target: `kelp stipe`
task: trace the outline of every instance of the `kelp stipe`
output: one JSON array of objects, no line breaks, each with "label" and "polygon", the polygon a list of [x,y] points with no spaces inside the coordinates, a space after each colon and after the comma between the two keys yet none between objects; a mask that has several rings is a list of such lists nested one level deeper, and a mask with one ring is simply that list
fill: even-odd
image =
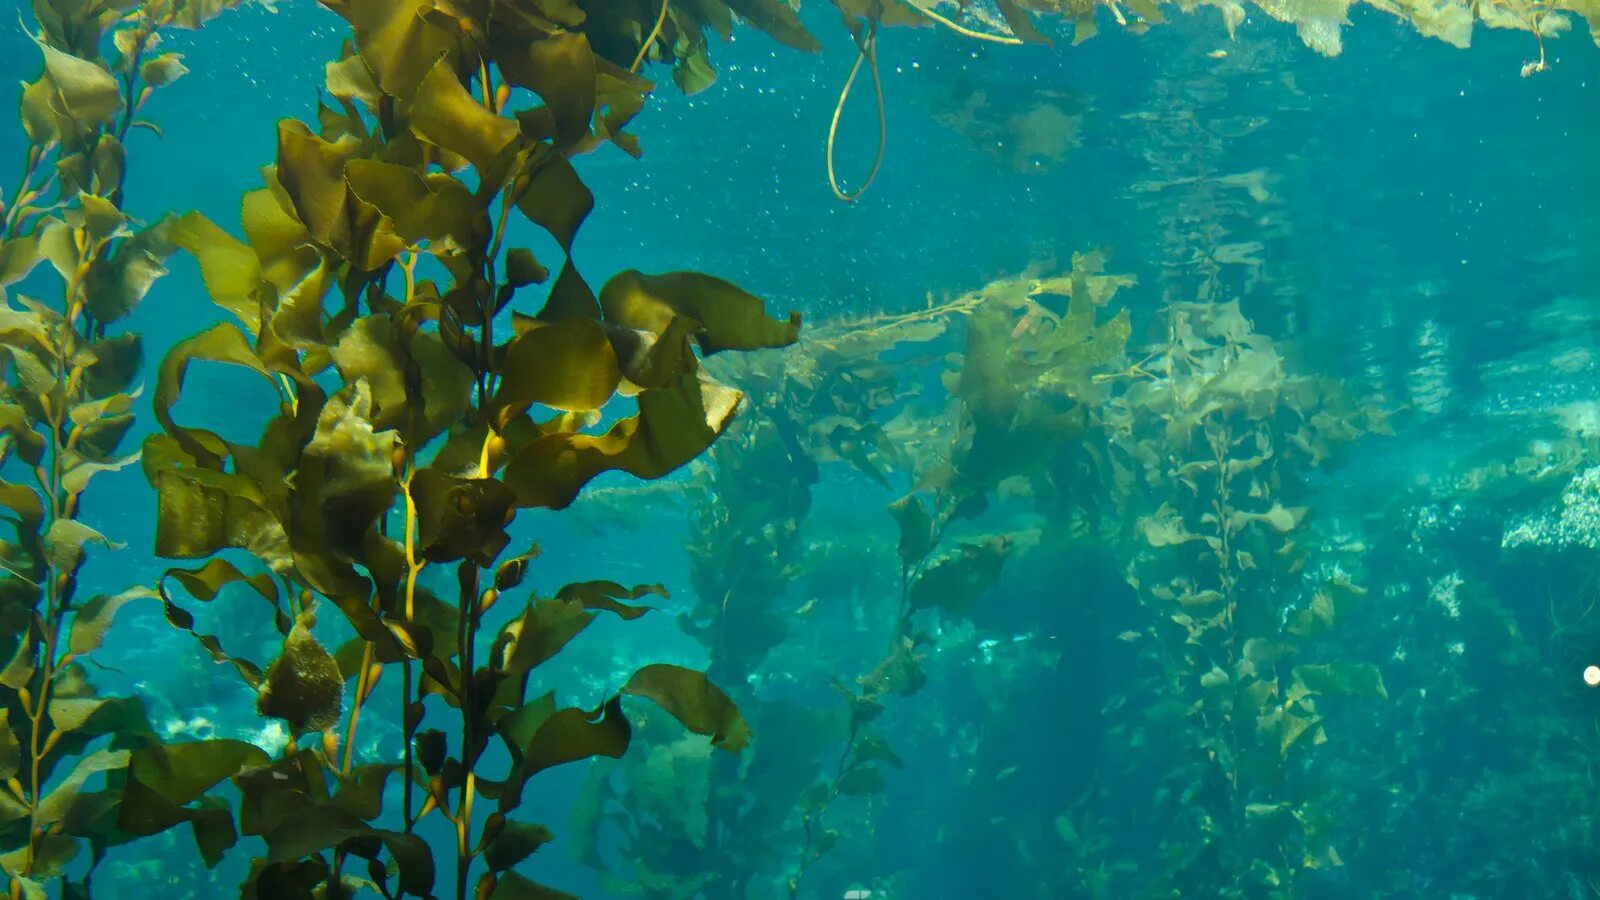
[{"label": "kelp stipe", "polygon": [[[750,734],[735,705],[698,671],[649,664],[596,708],[558,707],[552,694],[531,690],[537,669],[603,612],[633,620],[649,609],[628,603],[648,592],[602,581],[569,585],[546,599],[533,594],[509,624],[486,634],[485,614],[524,583],[537,551],[509,553],[509,528],[520,508],[564,508],[606,470],[659,479],[705,451],[731,422],[742,395],[706,375],[697,354],[792,344],[800,321],[768,319],[759,299],[709,275],[620,273],[594,294],[568,258],[555,278],[530,250],[507,245],[513,212],[541,227],[568,253],[594,201],[568,159],[609,142],[637,153],[625,128],[652,86],[594,50],[587,35],[615,21],[546,12],[547,3],[498,3],[483,15],[353,0],[325,4],[350,22],[355,40],[328,69],[327,87],[338,108],[320,107],[317,128],[290,119],[279,124],[277,164],[243,203],[244,242],[194,213],[175,225],[175,241],[198,259],[211,299],[235,318],[181,343],[164,360],[154,402],[163,430],[145,443],[146,471],[160,498],[156,548],[163,557],[211,561],[166,573],[162,594],[173,625],[193,626],[175,588],[208,602],[227,584],[242,584],[269,601],[284,639],[282,655],[266,669],[200,634],[200,641],[258,692],[260,712],[286,721],[294,737],[276,759],[236,742],[209,741],[140,750],[131,780],[159,818],[189,815],[186,802],[228,777],[241,791],[240,831],[264,839],[269,855],[254,862],[244,895],[276,898],[344,895],[358,857],[368,883],[386,896],[434,896],[438,853],[454,860],[454,898],[559,896],[511,871],[551,836],[545,827],[513,819],[528,780],[547,768],[595,756],[619,757],[631,741],[621,696],[646,697],[724,750],[741,750]],[[228,363],[256,373],[279,394],[279,408],[254,446],[175,421],[172,411],[192,362]],[[403,724],[403,760],[359,761],[353,751],[362,721],[382,701]],[[333,653],[318,643],[310,624],[337,610],[359,637]],[[449,821],[452,847],[429,847],[413,829],[430,815]],[[635,396],[638,409],[598,435],[584,431],[614,409],[619,390]],[[479,768],[492,740],[504,744],[511,770],[491,780]],[[229,547],[250,552],[265,570],[251,575],[215,555]],[[384,812],[383,786],[392,774],[402,781],[402,810]],[[456,712],[437,727],[423,728],[431,698]],[[454,597],[435,594],[435,578],[450,584]],[[541,103],[513,109],[529,93]]]},{"label": "kelp stipe", "polygon": [[[85,499],[96,474],[126,467],[139,458],[123,448],[141,389],[136,384],[143,356],[140,335],[122,329],[125,318],[167,271],[162,262],[171,251],[168,220],[144,226],[122,211],[127,166],[125,141],[134,128],[160,129],[141,115],[153,92],[187,73],[179,54],[158,51],[163,32],[195,27],[235,3],[210,3],[204,10],[155,2],[123,11],[66,3],[36,3],[38,31],[31,35],[43,58],[42,75],[23,86],[20,119],[28,147],[16,193],[0,200],[0,351],[7,372],[0,388],[0,457],[8,474],[32,479],[0,482],[0,501],[13,534],[0,548],[0,686],[0,862],[11,898],[44,898],[53,882],[61,896],[87,896],[94,871],[110,847],[144,835],[123,804],[123,775],[133,749],[156,741],[140,699],[105,695],[92,683],[86,663],[102,645],[119,608],[155,596],[149,586],[135,585],[117,594],[80,598],[78,576],[92,550],[123,546],[85,523]],[[44,301],[5,291],[44,263],[59,277],[59,295]],[[103,774],[105,789],[87,789]],[[81,877],[68,880],[69,864]]]}]

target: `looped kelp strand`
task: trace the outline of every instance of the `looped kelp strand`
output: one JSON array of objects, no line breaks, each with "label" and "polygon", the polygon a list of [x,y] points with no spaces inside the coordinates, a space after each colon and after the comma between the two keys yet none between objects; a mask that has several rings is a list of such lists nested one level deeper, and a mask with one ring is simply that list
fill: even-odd
[{"label": "looped kelp strand", "polygon": [[[868,190],[881,170],[886,148],[886,125],[885,102],[876,55],[877,21],[868,23],[864,37],[860,32],[852,33],[858,48],[858,55],[839,97],[830,125],[827,143],[827,167],[830,186],[836,197],[845,202],[855,202]],[[835,152],[838,126],[855,81],[864,63],[868,64],[872,75],[878,118],[878,142],[873,165],[864,182],[855,191],[847,192],[840,187],[835,161]]]}]

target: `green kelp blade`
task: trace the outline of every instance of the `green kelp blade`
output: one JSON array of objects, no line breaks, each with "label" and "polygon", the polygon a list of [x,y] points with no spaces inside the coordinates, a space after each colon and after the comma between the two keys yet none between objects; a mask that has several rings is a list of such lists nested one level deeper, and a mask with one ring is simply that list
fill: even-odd
[{"label": "green kelp blade", "polygon": [[513,872],[508,872],[500,875],[487,900],[580,900],[579,896],[555,890],[533,882]]},{"label": "green kelp blade", "polygon": [[743,395],[698,373],[670,389],[645,390],[638,396],[639,414],[619,421],[603,435],[561,432],[540,437],[515,453],[506,466],[505,481],[517,495],[518,506],[562,509],[572,503],[586,484],[605,471],[619,470],[647,480],[663,477],[702,454],[729,425]]},{"label": "green kelp blade", "polygon": [[659,333],[667,329],[675,315],[684,315],[700,323],[704,330],[695,337],[703,352],[710,354],[726,350],[747,350],[787,346],[798,339],[801,323],[800,313],[791,312],[786,323],[766,316],[764,301],[724,280],[694,272],[674,272],[651,276],[631,269],[614,276],[603,288],[598,299],[608,322]]},{"label": "green kelp blade", "polygon": [[484,860],[492,872],[500,873],[510,869],[554,839],[554,835],[549,828],[542,825],[503,819],[503,823],[484,849]]},{"label": "green kelp blade", "polygon": [[552,117],[556,147],[565,150],[576,146],[588,136],[596,107],[597,76],[595,58],[587,37],[582,32],[557,32],[537,40],[504,32],[494,32],[491,37],[493,51],[502,74],[510,84],[529,89],[539,96]]},{"label": "green kelp blade", "polygon": [[695,733],[711,737],[713,745],[735,753],[747,746],[750,739],[750,729],[732,700],[719,688],[711,684],[704,673],[669,664],[652,664],[637,670],[623,689],[623,693],[651,700]]},{"label": "green kelp blade", "polygon": [[721,0],[730,8],[757,28],[786,46],[809,53],[821,52],[821,44],[803,25],[794,7],[786,0]]},{"label": "green kelp blade", "polygon": [[269,756],[255,745],[243,741],[220,739],[153,745],[135,750],[129,761],[127,781],[117,823],[118,828],[136,836],[154,834],[194,817],[195,811],[184,808],[212,788],[244,769],[268,764]]}]

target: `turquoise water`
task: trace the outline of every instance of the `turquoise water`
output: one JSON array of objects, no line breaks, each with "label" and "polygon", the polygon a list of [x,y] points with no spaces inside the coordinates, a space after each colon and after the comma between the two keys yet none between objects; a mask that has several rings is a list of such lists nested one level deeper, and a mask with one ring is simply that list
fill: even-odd
[{"label": "turquoise water", "polygon": [[[827,188],[824,138],[855,50],[834,9],[814,2],[800,12],[824,49],[802,55],[747,27],[711,50],[720,81],[688,98],[666,76],[636,124],[642,160],[606,147],[575,162],[599,201],[572,254],[596,287],[613,271],[698,269],[727,279],[808,322],[797,349],[760,352],[804,356],[855,319],[926,309],[1006,278],[1070,271],[1074,254],[1103,247],[1107,272],[1131,277],[1097,316],[1129,312],[1128,349],[1096,371],[1109,377],[1092,424],[1044,468],[990,485],[986,512],[953,528],[944,546],[1002,533],[1015,545],[970,612],[923,610],[912,632],[926,684],[885,698],[877,728],[900,758],[878,790],[848,791],[826,811],[836,844],[806,865],[793,897],[1230,897],[1600,897],[1600,821],[1593,808],[1600,691],[1584,687],[1584,666],[1600,663],[1596,576],[1600,536],[1600,53],[1581,22],[1548,45],[1550,69],[1524,78],[1529,35],[1479,27],[1469,51],[1425,39],[1370,8],[1352,11],[1341,56],[1322,58],[1258,12],[1232,38],[1209,10],[1135,36],[1109,27],[1081,46],[993,46],[934,29],[884,29],[878,48],[888,123],[883,173],[857,203],[840,203]],[[602,619],[552,665],[543,682],[567,702],[593,709],[647,662],[714,669],[756,734],[740,768],[660,716],[643,714],[623,761],[583,762],[541,776],[519,814],[556,832],[518,871],[580,897],[780,897],[813,843],[798,833],[802,789],[839,774],[832,760],[851,742],[832,680],[859,686],[894,637],[902,574],[889,503],[917,488],[958,393],[937,378],[971,358],[965,319],[944,334],[834,364],[847,374],[887,370],[916,413],[892,427],[899,405],[854,420],[887,428],[874,479],[815,438],[825,416],[732,363],[719,376],[781,410],[753,405],[714,458],[651,488],[613,472],[571,510],[519,517],[512,546],[543,546],[529,583],[544,594],[582,579],[664,584],[673,597],[640,623]],[[1171,639],[1173,609],[1151,586],[1214,577],[1206,563],[1139,538],[1161,509],[1204,498],[1177,485],[1189,445],[1162,445],[1119,378],[1169,336],[1172,304],[1234,301],[1292,375],[1338,386],[1349,405],[1256,400],[1223,414],[1240,431],[1273,430],[1271,496],[1296,509],[1291,568],[1230,560],[1242,622],[1276,635],[1329,584],[1361,587],[1327,633],[1285,639],[1280,691],[1291,691],[1290,664],[1359,666],[1382,675],[1379,691],[1313,689],[1323,734],[1226,790],[1208,765],[1256,739],[1245,714],[1177,711],[1210,690],[1208,644]],[[308,0],[280,0],[274,11],[252,3],[169,41],[193,73],[150,101],[165,136],[134,132],[125,208],[139,219],[195,209],[236,233],[241,193],[259,186],[280,117],[309,119],[345,23]],[[99,684],[143,696],[167,739],[237,738],[282,747],[242,686],[149,605],[123,611],[100,659]],[[111,852],[94,879],[95,897],[230,897],[263,845],[248,837],[214,870],[198,864],[186,827]],[[86,519],[127,549],[95,556],[80,580],[93,593],[155,578],[153,493],[133,465],[97,478]],[[134,436],[157,430],[146,403],[159,354],[225,315],[208,301],[194,261],[182,254],[126,324],[146,337],[146,392]],[[212,365],[190,380],[178,417],[251,441],[277,402],[260,380]],[[691,634],[714,586],[755,595],[782,628],[744,667]],[[269,620],[232,595],[196,614],[235,651],[266,662],[282,641]],[[867,170],[876,140],[871,93],[859,85],[843,117],[837,157],[846,184]],[[1352,429],[1315,467],[1287,437],[1322,409]],[[0,29],[0,68],[9,86],[37,75],[37,54],[21,27]],[[392,709],[364,718],[360,759],[396,759],[404,740]],[[755,422],[791,429],[819,468],[760,468],[777,440]],[[754,509],[744,546],[703,518],[709,508],[734,517]],[[599,825],[580,821],[603,777],[617,794]],[[0,129],[0,161],[21,158],[26,139],[12,124]],[[726,626],[739,644],[769,640],[755,618]],[[554,258],[554,244],[524,221],[512,233]],[[330,612],[320,627],[330,648],[351,634]],[[454,839],[435,815],[418,832],[443,847]],[[1250,865],[1265,860],[1296,875],[1277,884]],[[1006,322],[1010,345],[1024,346],[1029,322]],[[49,291],[38,274],[16,291]],[[441,856],[441,897],[454,859]]]}]

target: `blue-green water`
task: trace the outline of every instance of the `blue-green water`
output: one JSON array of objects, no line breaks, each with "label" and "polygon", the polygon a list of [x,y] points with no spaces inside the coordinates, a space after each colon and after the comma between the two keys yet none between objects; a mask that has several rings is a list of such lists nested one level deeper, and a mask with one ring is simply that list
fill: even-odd
[{"label": "blue-green water", "polygon": [[[658,716],[643,714],[627,757],[542,774],[517,814],[556,833],[516,870],[580,897],[836,898],[1119,897],[1600,897],[1600,819],[1594,809],[1600,690],[1584,687],[1584,666],[1600,663],[1600,492],[1600,55],[1581,19],[1548,46],[1550,70],[1523,77],[1532,38],[1479,25],[1469,51],[1424,38],[1373,9],[1353,9],[1341,56],[1317,56],[1285,25],[1253,13],[1232,40],[1211,10],[1133,36],[1111,27],[1079,46],[991,46],[935,28],[883,30],[878,47],[888,123],[883,173],[857,203],[840,203],[827,188],[826,126],[856,51],[833,8],[816,1],[800,11],[824,49],[802,55],[747,27],[711,49],[719,82],[687,98],[666,77],[634,125],[643,159],[606,147],[575,162],[598,201],[572,253],[596,286],[618,269],[709,271],[807,320],[799,345],[717,373],[763,402],[742,415],[793,430],[818,471],[738,466],[779,439],[741,423],[708,462],[649,487],[610,472],[572,510],[520,516],[512,545],[541,544],[528,584],[546,596],[570,581],[661,582],[672,596],[638,623],[599,619],[542,678],[567,703],[596,708],[641,664],[664,661],[720,674],[755,734],[738,765]],[[1009,430],[1002,442],[1059,447],[982,485],[989,508],[955,523],[928,558],[999,533],[1010,541],[1003,570],[963,609],[928,607],[902,628],[900,534],[887,506],[910,491],[937,494],[941,450],[966,413],[953,386],[971,354],[962,315],[943,334],[829,358],[817,348],[865,317],[925,309],[1027,271],[1055,275],[1096,247],[1130,280],[1096,316],[1129,313],[1128,344],[1073,401],[1091,412],[1083,430]],[[252,3],[168,41],[193,72],[150,101],[165,134],[132,133],[125,208],[138,219],[196,210],[236,233],[240,199],[274,157],[276,120],[309,119],[346,24],[309,0],[281,0],[274,11]],[[1282,369],[1212,410],[1229,450],[1271,458],[1251,496],[1223,508],[1297,509],[1292,527],[1250,521],[1222,554],[1227,635],[1182,639],[1168,583],[1213,588],[1216,563],[1144,537],[1145,524],[1176,508],[1198,530],[1217,485],[1179,478],[1212,431],[1180,440],[1128,370],[1168,344],[1175,304],[1238,302],[1250,339],[1217,338],[1166,373],[1233,365],[1267,341]],[[249,693],[149,603],[124,610],[100,656],[99,683],[143,696],[168,739],[240,738],[283,749]],[[186,826],[111,852],[94,877],[94,897],[231,896],[263,844],[248,836],[212,871],[198,864]],[[137,465],[96,479],[86,521],[127,548],[94,556],[81,580],[94,593],[155,580],[154,495]],[[874,728],[898,757],[873,789],[839,791],[840,752],[860,752],[832,682],[867,693],[886,646],[910,638],[926,684],[883,694]],[[181,253],[126,325],[145,336],[147,365],[136,438],[157,429],[147,404],[160,354],[225,315],[209,302],[194,261]],[[254,376],[197,367],[177,414],[232,439],[254,440],[278,398]],[[876,413],[797,403],[812,385],[761,389],[779,353],[849,376],[886,368],[904,399]],[[270,661],[283,638],[243,597],[195,611],[238,654]],[[836,157],[847,184],[867,169],[876,141],[871,92],[859,84],[843,119]],[[830,416],[885,428],[871,478],[818,437]],[[395,760],[403,738],[393,709],[364,714],[359,759]],[[10,85],[36,76],[39,57],[21,26],[0,30],[0,67]],[[1301,666],[1379,673],[1379,689],[1310,687],[1288,712]],[[1211,682],[1213,654],[1229,685],[1244,685],[1248,639],[1278,667],[1267,697]],[[812,782],[826,793],[827,852],[802,831]],[[1270,709],[1316,721],[1305,738],[1264,738]],[[1319,596],[1352,598],[1312,633],[1291,624]],[[9,123],[0,132],[5,188],[27,140]],[[775,622],[714,619],[744,593]],[[1314,378],[1345,399],[1313,402],[1278,386]],[[555,259],[554,243],[521,221],[512,236]],[[726,631],[702,641],[684,623],[705,613]],[[453,838],[436,815],[418,833],[447,850]],[[1333,436],[1315,453],[1294,442],[1304,426]],[[321,626],[331,647],[351,634],[330,612]],[[440,896],[452,896],[453,855],[441,852]],[[1009,319],[1001,333],[1020,348],[1036,333]],[[721,527],[760,500],[749,531]],[[614,793],[586,823],[604,777]],[[810,507],[775,499],[798,483]],[[764,648],[741,658],[716,641]],[[51,290],[38,275],[14,293]]]}]

